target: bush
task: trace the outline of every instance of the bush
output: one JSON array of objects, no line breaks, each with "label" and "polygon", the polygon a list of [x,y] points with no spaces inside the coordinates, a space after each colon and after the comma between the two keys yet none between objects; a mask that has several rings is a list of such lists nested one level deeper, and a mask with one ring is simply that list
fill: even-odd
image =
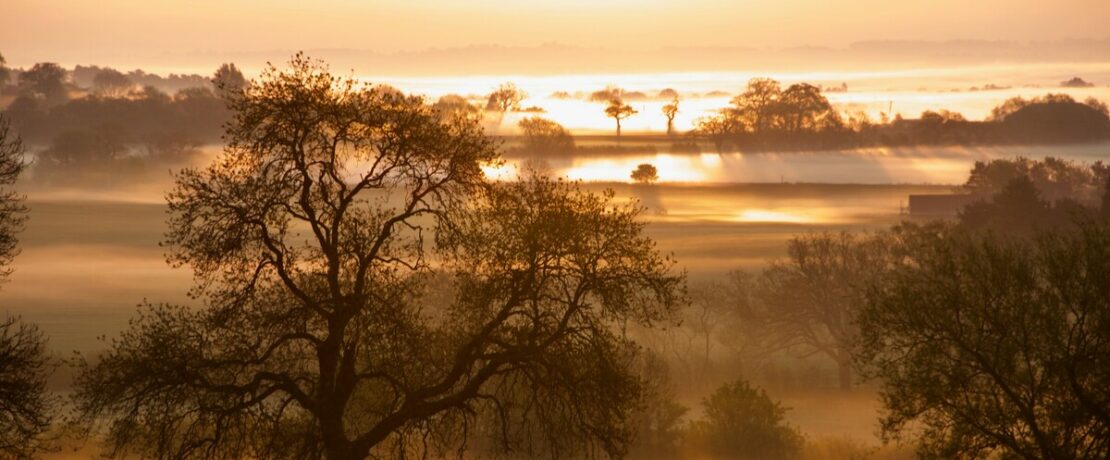
[{"label": "bush", "polygon": [[770,460],[799,458],[804,440],[797,430],[783,421],[787,409],[767,396],[765,391],[754,387],[743,379],[724,385],[703,401],[705,419],[693,423],[692,430],[696,441],[717,458],[740,459],[757,459]]}]

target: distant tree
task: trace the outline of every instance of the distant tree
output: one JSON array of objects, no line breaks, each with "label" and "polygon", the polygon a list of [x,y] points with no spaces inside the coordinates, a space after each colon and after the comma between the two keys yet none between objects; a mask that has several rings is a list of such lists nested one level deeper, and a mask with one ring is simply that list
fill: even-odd
[{"label": "distant tree", "polygon": [[608,103],[616,99],[624,100],[625,89],[614,86],[609,86],[604,89],[592,92],[587,99],[591,102]]},{"label": "distant tree", "polygon": [[520,121],[518,125],[523,133],[523,149],[530,153],[543,156],[566,154],[575,150],[574,138],[563,126],[553,121],[537,117],[530,117]]},{"label": "distant tree", "polygon": [[1098,162],[1088,166],[1071,161],[1053,157],[1045,157],[1042,161],[1021,157],[1009,159],[997,159],[986,162],[976,162],[970,172],[968,179],[961,189],[983,199],[989,199],[1011,184],[1014,180],[1024,177],[1030,180],[1040,196],[1050,202],[1068,199],[1092,205],[1099,199],[1105,178],[1110,175],[1102,163]]},{"label": "distant tree", "polygon": [[501,85],[492,92],[488,97],[486,107],[486,111],[493,111],[499,113],[499,125],[502,120],[507,112],[520,109],[520,103],[528,96],[513,83],[508,82]]},{"label": "distant tree", "polygon": [[462,96],[455,94],[448,94],[440,97],[433,105],[432,107],[449,118],[454,117],[458,117],[470,120],[480,120],[482,116],[481,108],[471,103]]},{"label": "distant tree", "polygon": [[861,318],[860,358],[865,374],[882,382],[882,436],[889,441],[907,433],[917,440],[921,458],[1046,458],[1097,459],[1110,457],[1110,323],[1110,234],[1106,226],[1086,225],[1077,231],[1052,231],[1034,240],[1007,238],[951,227],[935,226],[905,226],[895,233],[901,255],[895,268],[873,282]]},{"label": "distant tree", "polygon": [[1038,231],[1070,221],[1070,216],[1063,215],[1050,202],[1043,200],[1040,193],[1028,176],[1018,176],[990,199],[969,204],[959,214],[959,220],[965,227],[982,230],[992,230],[999,233],[1024,236],[1031,236]]},{"label": "distant tree", "polygon": [[250,82],[238,68],[234,63],[224,63],[214,73],[212,79],[212,84],[216,87],[218,93],[223,95],[240,93],[249,86]]},{"label": "distant tree", "polygon": [[666,88],[661,90],[657,93],[656,97],[662,99],[675,99],[680,97],[680,94],[675,90],[671,88]]},{"label": "distant tree", "polygon": [[659,179],[657,168],[651,164],[645,163],[643,164],[639,164],[631,174],[631,179],[636,182],[642,184],[649,184],[653,183]]},{"label": "distant tree", "polygon": [[757,302],[752,311],[760,331],[760,342],[767,351],[788,350],[806,356],[820,353],[837,364],[839,385],[843,391],[852,388],[853,351],[859,335],[856,319],[865,302],[866,281],[881,273],[889,259],[889,251],[882,236],[859,236],[848,233],[799,236],[788,241],[788,259],[773,262],[757,280]]},{"label": "distant tree", "polygon": [[785,422],[784,417],[787,410],[769,397],[764,390],[756,388],[743,379],[723,385],[703,401],[705,418],[694,423],[693,430],[716,458],[767,460],[796,459],[800,456],[804,439],[796,429]]},{"label": "distant tree", "polygon": [[103,69],[97,73],[93,80],[93,86],[97,93],[103,96],[110,97],[120,97],[126,95],[132,88],[134,84],[125,74],[113,69]]},{"label": "distant tree", "polygon": [[661,110],[667,120],[667,135],[673,135],[674,129],[674,120],[679,111],[679,99],[676,95],[670,103],[663,106]]},{"label": "distant tree", "polygon": [[11,78],[11,70],[7,66],[7,61],[1,53],[0,56],[0,88],[2,88],[10,82]]},{"label": "distant tree", "polygon": [[676,391],[670,376],[670,369],[664,358],[649,349],[641,355],[640,373],[645,384],[645,401],[634,417],[637,422],[636,440],[631,452],[631,458],[654,458],[659,459],[679,457],[679,449],[682,441],[683,427],[682,419],[688,409],[675,401]]},{"label": "distant tree", "polygon": [[[46,391],[46,380],[53,369],[53,364],[46,351],[46,340],[38,328],[7,315],[0,323],[0,455],[11,458],[31,458],[51,446],[43,436],[53,420],[53,401]],[[12,188],[24,168],[24,149],[21,142],[12,132],[8,121],[0,116],[0,279],[7,278],[11,271],[10,264],[18,252],[16,235],[23,227],[27,212],[22,196],[17,194]]]},{"label": "distant tree", "polygon": [[1060,85],[1061,87],[1072,88],[1085,88],[1094,86],[1094,84],[1086,81],[1079,77],[1075,77],[1061,82]]},{"label": "distant tree", "polygon": [[771,112],[780,118],[779,128],[791,133],[824,131],[823,130],[840,128],[841,124],[838,113],[831,105],[822,93],[819,87],[805,83],[793,84],[782,92],[777,103]]},{"label": "distant tree", "polygon": [[625,104],[621,99],[612,99],[608,104],[605,110],[606,115],[616,121],[616,133],[619,139],[621,135],[621,124],[622,120],[639,113],[629,105]]},{"label": "distant tree", "polygon": [[[634,208],[578,189],[574,184],[531,177],[515,182],[487,182],[481,165],[497,160],[496,147],[475,122],[445,121],[420,98],[392,94],[332,76],[321,64],[296,55],[289,70],[269,69],[233,103],[224,156],[201,170],[183,170],[169,195],[169,260],[194,268],[203,307],[152,307],[95,362],[85,362],[78,378],[76,404],[86,423],[108,423],[106,446],[119,457],[131,452],[150,457],[359,459],[369,457],[438,456],[463,450],[467,433],[490,432],[494,444],[527,453],[542,446],[550,456],[564,459],[589,448],[615,456],[623,455],[632,432],[629,416],[642,395],[633,365],[635,349],[617,326],[669,318],[680,301],[682,280],[643,234]],[[443,293],[431,281],[442,276],[450,280]]]},{"label": "distant tree", "polygon": [[67,101],[69,97],[65,82],[66,78],[66,70],[54,63],[38,63],[20,74],[20,87],[23,93],[37,94],[42,97],[48,106],[58,105]]},{"label": "distant tree", "polygon": [[104,124],[93,128],[69,130],[61,133],[54,138],[46,149],[39,152],[35,166],[35,179],[50,182],[93,173],[115,171],[119,161],[129,155],[130,151],[123,127],[118,125]]},{"label": "distant tree", "polygon": [[745,91],[731,100],[732,107],[731,114],[742,122],[743,126],[758,134],[767,131],[774,126],[775,109],[782,94],[779,82],[766,78],[753,78],[748,83]]},{"label": "distant tree", "polygon": [[725,111],[717,115],[699,118],[696,122],[694,132],[697,135],[707,137],[714,144],[715,152],[722,153],[725,151],[726,144],[730,138],[743,131],[743,128],[738,118],[734,117],[730,112]]}]

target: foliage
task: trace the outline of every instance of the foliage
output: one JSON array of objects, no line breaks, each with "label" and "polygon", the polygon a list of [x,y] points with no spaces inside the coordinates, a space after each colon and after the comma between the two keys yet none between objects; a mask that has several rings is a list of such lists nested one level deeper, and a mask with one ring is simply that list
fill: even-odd
[{"label": "foliage", "polygon": [[882,434],[888,439],[914,432],[919,443],[919,454],[929,458],[986,458],[1000,454],[1004,458],[1106,458],[1110,453],[1110,372],[1110,304],[1110,228],[1088,223],[1075,230],[1051,230],[1033,239],[1003,238],[947,225],[904,226],[894,231],[900,262],[885,275],[875,280],[860,318],[860,358],[867,374],[882,381]]},{"label": "foliage", "polygon": [[659,178],[657,168],[651,164],[645,163],[643,164],[639,164],[631,173],[630,178],[637,183],[646,184],[650,184],[656,182]]},{"label": "foliage", "polygon": [[135,84],[123,73],[113,69],[105,69],[97,73],[93,80],[93,86],[97,94],[107,97],[121,97],[127,94]]},{"label": "foliage", "polygon": [[21,73],[19,79],[19,86],[22,94],[41,98],[47,106],[53,106],[63,103],[69,98],[65,82],[66,78],[66,71],[56,63],[37,63],[29,69]]},{"label": "foliage", "polygon": [[797,430],[785,423],[784,416],[787,410],[767,396],[765,391],[754,387],[746,381],[739,380],[724,385],[703,401],[705,419],[694,422],[692,428],[697,438],[718,458],[775,460],[797,458],[801,451],[804,440]]},{"label": "foliage", "polygon": [[1065,199],[1071,199],[1086,204],[1095,203],[1101,196],[1105,182],[1110,176],[1110,168],[1100,161],[1087,165],[1053,157],[1047,157],[1042,160],[1033,160],[1022,156],[1011,159],[998,159],[985,162],[977,161],[970,172],[967,182],[962,186],[962,190],[982,198],[988,198],[998,193],[1018,178],[1027,178],[1041,195],[1048,201],[1053,202]]},{"label": "foliage", "polygon": [[456,94],[448,94],[440,97],[433,105],[434,108],[446,117],[459,117],[472,120],[480,120],[482,117],[482,112],[479,106],[472,104],[464,97]]},{"label": "foliage", "polygon": [[[31,458],[37,453],[50,447],[43,435],[48,429],[53,418],[52,401],[45,389],[46,379],[54,367],[45,350],[45,338],[38,328],[9,316],[0,321],[0,454],[15,458]],[[6,278],[10,273],[9,265],[18,252],[16,235],[23,227],[27,211],[22,198],[12,188],[25,166],[21,141],[13,135],[6,119],[0,117],[0,208],[0,277]]]},{"label": "foliage", "polygon": [[543,157],[571,153],[575,148],[574,139],[570,132],[561,125],[553,121],[538,117],[530,117],[520,121],[518,125],[523,133],[523,150],[528,153]]},{"label": "foliage", "polygon": [[487,100],[486,110],[500,112],[502,115],[507,112],[520,109],[520,103],[527,97],[527,93],[521,90],[513,83],[507,82],[496,88],[489,96]]},{"label": "foliage", "polygon": [[606,115],[616,121],[617,130],[616,130],[618,138],[621,134],[621,121],[637,113],[639,113],[629,105],[624,103],[620,98],[610,99],[605,110]]},{"label": "foliage", "polygon": [[[624,453],[632,434],[630,415],[644,393],[633,368],[636,348],[617,326],[666,320],[681,300],[682,280],[643,234],[636,207],[614,204],[612,193],[601,196],[581,191],[573,184],[533,177],[517,182],[486,182],[480,166],[497,160],[494,144],[472,120],[444,118],[421,99],[334,77],[321,64],[297,54],[286,71],[272,68],[231,102],[236,117],[228,128],[228,148],[209,168],[183,170],[168,198],[171,215],[166,243],[171,263],[191,266],[198,280],[193,294],[205,303],[198,309],[174,306],[149,307],[98,361],[83,363],[74,402],[91,428],[105,427],[111,454],[200,458],[365,458],[369,456],[442,455],[449,449],[464,451],[472,438],[487,439],[496,449],[555,457]],[[433,289],[444,276],[449,288]]]},{"label": "foliage", "polygon": [[852,386],[852,352],[859,334],[855,318],[863,307],[866,282],[876,277],[889,264],[890,252],[882,235],[857,235],[845,232],[838,234],[821,234],[798,236],[788,242],[787,259],[774,262],[756,279],[755,298],[750,320],[757,324],[759,338],[753,340],[763,345],[767,351],[788,350],[802,355],[823,354],[838,366],[840,388],[846,390]]}]

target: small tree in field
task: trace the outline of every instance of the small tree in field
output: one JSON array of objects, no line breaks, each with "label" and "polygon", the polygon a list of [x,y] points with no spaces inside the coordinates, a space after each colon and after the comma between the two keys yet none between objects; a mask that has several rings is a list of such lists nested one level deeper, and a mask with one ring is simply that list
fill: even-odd
[{"label": "small tree in field", "polygon": [[615,98],[610,100],[608,105],[605,110],[606,115],[616,121],[616,133],[619,138],[621,134],[621,124],[622,120],[639,113],[629,105],[626,104],[620,99]]},{"label": "small tree in field", "polygon": [[520,109],[520,103],[527,97],[527,93],[519,89],[515,84],[509,82],[501,85],[492,92],[488,97],[485,110],[499,113],[498,124],[502,122],[506,113]]},{"label": "small tree in field", "polygon": [[667,136],[673,135],[674,131],[674,120],[679,112],[679,99],[676,95],[670,103],[663,106],[661,110],[667,120]]},{"label": "small tree in field", "polygon": [[659,178],[657,168],[651,164],[645,163],[637,166],[636,170],[633,170],[630,177],[634,182],[642,184],[650,184],[656,182]]},{"label": "small tree in field", "polygon": [[194,269],[201,307],[149,306],[98,360],[83,364],[75,402],[87,425],[105,424],[110,454],[182,458],[302,458],[353,459],[442,455],[463,450],[480,435],[499,450],[567,457],[600,452],[617,457],[626,451],[634,424],[628,419],[643,393],[633,367],[636,347],[618,329],[627,322],[650,323],[670,317],[681,297],[682,277],[670,273],[671,261],[658,254],[631,206],[613,203],[613,194],[594,195],[565,182],[529,177],[517,182],[487,182],[480,166],[498,160],[494,144],[471,118],[444,116],[419,98],[335,78],[319,63],[297,55],[288,71],[271,68],[230,103],[236,117],[228,126],[226,151],[210,167],[181,171],[168,198],[171,215],[167,240],[170,261]]}]

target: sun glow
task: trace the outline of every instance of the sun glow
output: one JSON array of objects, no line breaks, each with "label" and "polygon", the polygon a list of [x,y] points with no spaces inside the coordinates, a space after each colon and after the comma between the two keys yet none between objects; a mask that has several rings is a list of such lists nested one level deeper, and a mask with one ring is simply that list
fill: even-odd
[{"label": "sun glow", "polygon": [[798,213],[792,213],[788,212],[764,209],[746,209],[736,215],[736,220],[742,222],[787,223],[812,223],[818,221],[814,217]]}]

